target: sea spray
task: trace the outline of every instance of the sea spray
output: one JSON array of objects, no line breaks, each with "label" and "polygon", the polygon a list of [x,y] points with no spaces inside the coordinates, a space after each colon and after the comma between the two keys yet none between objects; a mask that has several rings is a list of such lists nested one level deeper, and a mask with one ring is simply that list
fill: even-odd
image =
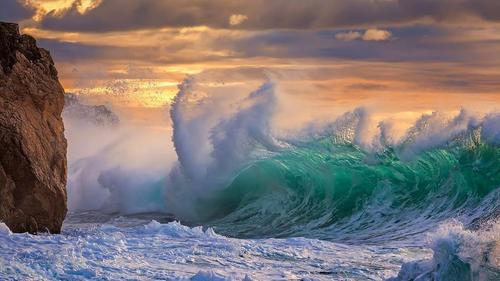
[{"label": "sea spray", "polygon": [[280,146],[271,133],[270,121],[276,105],[275,84],[270,81],[263,84],[260,88],[232,104],[236,110],[228,113],[217,110],[219,103],[211,97],[197,89],[194,78],[188,78],[179,87],[179,92],[174,101],[170,111],[173,124],[173,141],[178,157],[178,163],[169,175],[170,181],[167,186],[167,207],[170,211],[187,220],[200,220],[193,207],[197,204],[194,200],[207,196],[211,196],[213,192],[224,188],[234,175],[252,160],[261,158],[265,154],[271,153]]},{"label": "sea spray", "polygon": [[[173,148],[168,142],[171,132],[167,127],[143,126],[135,124],[130,120],[120,116],[120,122],[110,122],[119,119],[109,109],[102,110],[102,106],[87,106],[78,101],[80,97],[71,95],[72,102],[64,113],[65,133],[69,143],[68,150],[68,206],[70,212],[75,212],[91,210],[99,210],[106,213],[118,213],[125,214],[164,211],[165,201],[165,178],[175,159]],[[114,117],[109,120],[109,116]]]},{"label": "sea spray", "polygon": [[[330,122],[319,122],[283,135],[274,126],[273,119],[277,112],[280,101],[279,87],[272,81],[267,81],[254,91],[227,97],[227,93],[205,87],[192,76],[181,84],[170,110],[173,127],[172,138],[176,156],[164,161],[164,170],[152,169],[153,163],[146,161],[138,169],[127,167],[137,159],[117,157],[124,149],[115,150],[115,142],[121,147],[137,147],[135,138],[117,137],[108,142],[110,146],[91,156],[80,159],[70,166],[70,183],[90,196],[81,196],[83,206],[93,201],[88,198],[95,194],[106,199],[100,203],[100,209],[117,211],[126,214],[151,211],[166,211],[189,223],[212,226],[223,234],[240,237],[278,237],[302,236],[348,242],[381,243],[388,239],[411,240],[420,233],[433,229],[443,221],[458,217],[466,223],[482,218],[493,218],[496,212],[484,204],[498,205],[498,193],[500,169],[498,139],[498,114],[474,115],[463,109],[451,118],[441,113],[424,114],[402,137],[395,137],[390,122],[380,121],[378,126],[370,127],[373,122],[370,110],[358,108],[341,116]],[[125,165],[105,159],[119,159]]]},{"label": "sea spray", "polygon": [[[195,80],[189,79],[182,84],[171,110],[174,127],[174,142],[179,158],[178,170],[172,172],[167,194],[167,207],[180,216],[200,224],[211,225],[223,233],[240,237],[277,237],[302,236],[341,241],[376,243],[392,239],[409,239],[436,226],[444,220],[457,217],[470,221],[479,214],[475,211],[483,206],[485,198],[494,197],[500,184],[499,148],[493,140],[495,114],[478,116],[462,110],[452,118],[439,113],[425,114],[399,140],[392,136],[390,123],[380,122],[378,128],[379,132],[369,132],[370,114],[365,108],[358,108],[342,115],[332,122],[309,128],[281,137],[271,126],[271,120],[276,110],[276,85],[267,81],[257,90],[233,103],[237,110],[221,114],[212,108],[221,106],[211,95],[199,89]],[[478,216],[491,217],[493,210],[483,208],[484,213]],[[202,161],[195,160],[202,156]]]},{"label": "sea spray", "polygon": [[428,281],[433,280],[437,281],[454,280],[468,281],[473,280],[481,281],[500,280],[500,223],[493,221],[483,226],[484,229],[474,231],[468,230],[460,223],[456,221],[450,221],[439,226],[437,230],[428,234],[429,238],[428,244],[433,251],[433,257],[429,260],[416,261],[403,264],[397,277],[388,279],[388,281]]}]

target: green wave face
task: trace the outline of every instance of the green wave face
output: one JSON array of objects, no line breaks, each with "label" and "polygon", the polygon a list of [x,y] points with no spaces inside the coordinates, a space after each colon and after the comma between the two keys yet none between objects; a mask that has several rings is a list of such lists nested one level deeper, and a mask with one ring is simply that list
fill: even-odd
[{"label": "green wave face", "polygon": [[346,241],[378,242],[388,239],[403,239],[430,229],[442,220],[458,217],[470,222],[497,214],[500,200],[500,147],[471,137],[465,140],[449,142],[445,145],[408,156],[408,149],[403,145],[374,153],[347,142],[335,141],[331,138],[325,138],[295,146],[280,152],[272,157],[255,162],[239,172],[229,186],[211,197],[200,202],[198,212],[202,214],[205,223],[215,227],[216,231],[225,235],[248,238],[301,236]]}]

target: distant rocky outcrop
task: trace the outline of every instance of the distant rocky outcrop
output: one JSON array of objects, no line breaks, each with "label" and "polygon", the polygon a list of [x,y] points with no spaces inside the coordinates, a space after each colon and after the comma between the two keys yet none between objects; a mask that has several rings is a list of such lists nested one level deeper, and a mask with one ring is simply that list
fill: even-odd
[{"label": "distant rocky outcrop", "polygon": [[66,142],[61,114],[64,106],[64,90],[58,80],[57,72],[49,52],[37,47],[35,39],[28,35],[20,35],[18,24],[0,22],[0,221],[6,223],[13,232],[28,232],[32,233],[43,232],[59,233],[67,211],[66,184],[67,173]]},{"label": "distant rocky outcrop", "polygon": [[82,103],[77,95],[69,93],[65,93],[65,105],[63,113],[63,117],[66,119],[70,119],[92,124],[98,126],[114,126],[118,125],[120,121],[118,116],[105,105],[89,105]]}]

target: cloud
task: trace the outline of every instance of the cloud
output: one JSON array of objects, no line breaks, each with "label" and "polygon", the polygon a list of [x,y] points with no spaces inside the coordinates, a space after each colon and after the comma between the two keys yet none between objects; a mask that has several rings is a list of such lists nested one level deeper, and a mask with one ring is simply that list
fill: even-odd
[{"label": "cloud", "polygon": [[[477,41],[475,38],[468,40],[470,31],[464,29],[458,30],[452,27],[446,28],[427,26],[413,26],[409,27],[392,28],[388,31],[380,29],[357,30],[334,33],[330,30],[274,30],[264,31],[218,30],[207,28],[147,30],[120,32],[94,33],[82,33],[41,31],[37,29],[25,30],[25,32],[38,38],[40,45],[49,49],[57,61],[79,61],[86,60],[115,61],[122,64],[126,60],[160,65],[198,63],[186,68],[193,69],[203,68],[203,64],[211,62],[235,63],[234,60],[258,58],[280,58],[344,59],[390,61],[458,61],[472,63],[491,63],[500,61],[488,55],[498,50],[498,46],[491,40]],[[363,41],[389,39],[386,44],[375,44],[379,41]],[[337,39],[332,41],[332,32]],[[474,27],[474,35],[478,32]],[[394,37],[399,40],[389,40]]]},{"label": "cloud", "polygon": [[0,21],[14,22],[18,22],[22,20],[31,18],[35,12],[34,8],[29,7],[22,5],[19,1],[15,0],[2,0],[0,4]]},{"label": "cloud", "polygon": [[276,0],[272,1],[264,0],[198,0],[194,1],[176,0],[165,1],[161,0],[138,1],[134,0],[102,0],[99,4],[83,13],[78,10],[78,5],[74,5],[62,14],[54,12],[48,13],[41,22],[42,27],[55,30],[82,31],[109,31],[169,27],[182,27],[205,26],[216,28],[235,28],[256,30],[275,29],[310,29],[333,28],[398,25],[412,24],[416,22],[453,23],[462,23],[469,20],[482,21],[500,21],[500,1],[496,0],[398,0],[384,1],[362,0],[314,0],[304,1]]},{"label": "cloud", "polygon": [[229,20],[229,24],[232,26],[238,25],[247,20],[249,18],[245,15],[241,14],[234,14],[230,16]]},{"label": "cloud", "polygon": [[334,37],[338,40],[345,41],[352,41],[358,39],[362,37],[362,34],[359,32],[350,31],[346,32],[337,33]]},{"label": "cloud", "polygon": [[390,38],[392,35],[391,31],[376,29],[377,28],[373,29],[370,29],[366,30],[362,37],[363,40],[368,41],[384,41],[390,39]]},{"label": "cloud", "polygon": [[367,29],[364,33],[362,33],[358,31],[350,31],[337,33],[335,36],[336,39],[342,41],[352,41],[356,40],[373,41],[383,41],[387,40],[391,38],[392,34],[390,31],[375,28],[371,29]]}]

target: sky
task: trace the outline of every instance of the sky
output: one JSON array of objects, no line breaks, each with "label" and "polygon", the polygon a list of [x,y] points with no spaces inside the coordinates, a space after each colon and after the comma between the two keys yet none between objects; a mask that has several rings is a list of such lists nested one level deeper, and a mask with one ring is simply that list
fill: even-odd
[{"label": "sky", "polygon": [[440,110],[458,110],[463,107],[481,111],[499,110],[500,104],[500,0],[251,0],[23,0],[1,0],[0,5],[0,20],[18,22],[23,32],[34,36],[40,45],[50,51],[56,63],[61,81],[66,91],[90,97],[97,102],[111,101],[121,106],[139,108],[160,108],[171,101],[177,91],[177,85],[189,75],[200,76],[204,82],[220,86],[258,84],[269,77],[280,82],[282,91],[287,92],[287,112],[325,112],[347,109],[362,105],[381,114],[417,115],[421,112]]}]

